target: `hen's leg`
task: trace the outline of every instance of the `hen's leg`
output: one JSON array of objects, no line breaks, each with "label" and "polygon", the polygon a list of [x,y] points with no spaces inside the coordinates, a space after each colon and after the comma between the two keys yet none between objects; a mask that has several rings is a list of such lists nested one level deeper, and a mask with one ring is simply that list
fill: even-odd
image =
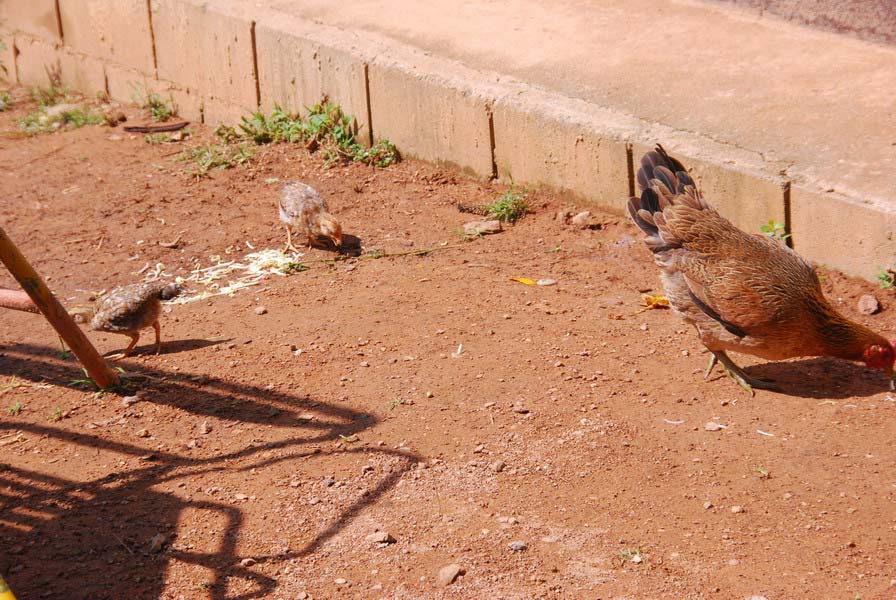
[{"label": "hen's leg", "polygon": [[730,377],[742,387],[753,395],[753,388],[774,391],[780,391],[779,387],[772,381],[765,379],[752,377],[747,374],[729,358],[724,351],[712,351],[712,357],[706,372],[707,378],[716,361],[721,363]]},{"label": "hen's leg", "polygon": [[130,356],[131,352],[138,342],[139,338],[139,332],[132,333],[126,333],[131,339],[131,341],[127,348],[123,352],[109,356],[109,360],[116,361],[126,357]]},{"label": "hen's leg", "polygon": [[160,330],[160,325],[157,319],[152,325],[155,331],[156,350],[155,354],[157,355],[160,354],[161,347]]}]

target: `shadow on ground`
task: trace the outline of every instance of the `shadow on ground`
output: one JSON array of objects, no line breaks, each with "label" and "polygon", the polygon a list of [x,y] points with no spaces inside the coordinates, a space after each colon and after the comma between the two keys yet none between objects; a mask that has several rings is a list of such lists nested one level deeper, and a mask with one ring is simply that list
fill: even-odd
[{"label": "shadow on ground", "polygon": [[[19,598],[65,597],[120,598],[124,588],[132,598],[159,599],[165,590],[165,576],[173,561],[204,567],[211,575],[206,591],[195,590],[216,600],[238,600],[264,597],[278,588],[277,580],[241,564],[235,547],[245,520],[240,506],[211,499],[186,499],[157,489],[158,484],[213,472],[258,470],[278,462],[297,460],[322,451],[311,446],[359,433],[379,422],[374,415],[340,407],[310,398],[207,377],[141,367],[137,373],[153,381],[153,393],[146,401],[168,404],[192,413],[243,422],[270,424],[295,429],[295,434],[274,442],[250,444],[236,451],[198,458],[112,441],[90,433],[66,430],[52,425],[0,422],[0,439],[18,436],[55,439],[71,446],[71,454],[106,451],[120,455],[123,470],[93,480],[75,481],[0,462],[0,535],[4,548],[0,566]],[[299,549],[286,549],[277,555],[257,557],[259,563],[303,557],[312,553],[346,526],[352,519],[387,493],[419,458],[413,454],[381,448],[357,448],[345,452],[398,456],[404,460],[389,473],[385,473],[360,497]],[[0,356],[0,373],[38,382],[75,380],[82,376],[77,363],[60,361],[58,352],[46,347],[20,345]],[[213,522],[225,529],[213,553],[167,547],[186,509],[212,512]],[[251,590],[233,595],[228,592],[233,577],[250,583]],[[317,416],[312,422],[298,418],[309,411]],[[160,550],[146,543],[158,535]],[[271,450],[295,450],[274,458]]]},{"label": "shadow on ground", "polygon": [[782,394],[807,398],[830,399],[871,396],[889,390],[889,381],[882,372],[869,369],[861,365],[830,358],[812,358],[785,362],[766,363],[749,367],[745,369],[749,376],[772,379],[780,388]]}]

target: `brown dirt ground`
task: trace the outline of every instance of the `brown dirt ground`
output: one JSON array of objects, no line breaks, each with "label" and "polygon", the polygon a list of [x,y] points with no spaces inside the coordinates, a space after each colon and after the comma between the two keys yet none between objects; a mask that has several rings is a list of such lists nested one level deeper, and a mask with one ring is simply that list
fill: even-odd
[{"label": "brown dirt ground", "polygon": [[[641,292],[658,286],[658,274],[632,225],[617,216],[599,214],[600,230],[570,229],[554,217],[568,203],[544,193],[533,193],[534,213],[500,234],[462,243],[456,230],[468,219],[454,204],[489,202],[501,189],[412,159],[385,171],[353,164],[330,167],[298,146],[263,146],[252,165],[193,180],[171,156],[180,146],[146,144],[143,139],[101,126],[18,140],[8,135],[27,106],[0,115],[0,210],[3,226],[66,303],[84,301],[90,291],[139,280],[141,266],[163,262],[167,273],[184,275],[211,256],[239,257],[254,248],[277,248],[284,239],[274,208],[277,185],[264,180],[297,178],[316,186],[364,248],[398,252],[450,244],[430,255],[320,262],[333,254],[314,249],[305,257],[312,269],[227,296],[173,307],[163,318],[164,353],[152,356],[149,333],[122,367],[141,376],[142,400],[126,408],[115,393],[98,397],[69,383],[82,375],[75,361],[61,359],[57,338],[39,316],[5,311],[0,316],[0,372],[4,385],[0,423],[0,569],[20,598],[158,599],[317,598],[630,598],[896,599],[896,404],[881,375],[842,361],[818,359],[756,365],[751,372],[780,379],[787,393],[747,395],[726,378],[702,379],[707,357],[693,332],[667,310],[638,313]],[[831,272],[824,285],[845,313],[883,332],[896,330],[891,294]],[[886,309],[872,318],[856,315],[856,299],[875,291]],[[436,587],[436,573],[451,562],[466,571],[450,588]],[[103,353],[123,348],[126,337],[89,333]],[[509,281],[514,276],[557,279],[556,287],[532,287]],[[380,528],[395,537],[395,544],[375,548],[365,538]],[[703,425],[715,419],[728,427],[711,433]],[[175,250],[157,245],[181,235]]]}]

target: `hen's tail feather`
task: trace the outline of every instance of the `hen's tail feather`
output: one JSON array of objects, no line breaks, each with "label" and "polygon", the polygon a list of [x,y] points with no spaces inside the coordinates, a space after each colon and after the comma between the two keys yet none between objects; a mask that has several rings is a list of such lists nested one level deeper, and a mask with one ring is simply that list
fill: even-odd
[{"label": "hen's tail feather", "polygon": [[630,198],[628,205],[628,211],[635,224],[648,236],[645,242],[654,253],[660,252],[681,246],[678,240],[664,238],[662,231],[665,225],[664,210],[670,206],[683,205],[699,210],[711,209],[702,198],[693,180],[682,163],[668,154],[662,146],[658,144],[655,150],[647,152],[642,158],[637,178],[641,194],[640,198]]}]

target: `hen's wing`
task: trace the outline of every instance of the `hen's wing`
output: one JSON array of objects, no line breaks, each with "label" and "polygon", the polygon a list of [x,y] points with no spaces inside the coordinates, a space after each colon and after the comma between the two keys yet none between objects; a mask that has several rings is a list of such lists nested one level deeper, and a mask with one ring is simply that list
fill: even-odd
[{"label": "hen's wing", "polygon": [[655,255],[657,263],[665,270],[679,273],[685,278],[693,304],[738,337],[759,333],[778,322],[792,318],[795,312],[802,310],[802,303],[820,294],[820,285],[812,267],[787,247],[765,236],[747,234],[736,227],[705,202],[684,167],[658,146],[656,151],[647,153],[637,174],[642,197],[630,199],[628,207],[632,219],[648,236],[645,242]]}]

